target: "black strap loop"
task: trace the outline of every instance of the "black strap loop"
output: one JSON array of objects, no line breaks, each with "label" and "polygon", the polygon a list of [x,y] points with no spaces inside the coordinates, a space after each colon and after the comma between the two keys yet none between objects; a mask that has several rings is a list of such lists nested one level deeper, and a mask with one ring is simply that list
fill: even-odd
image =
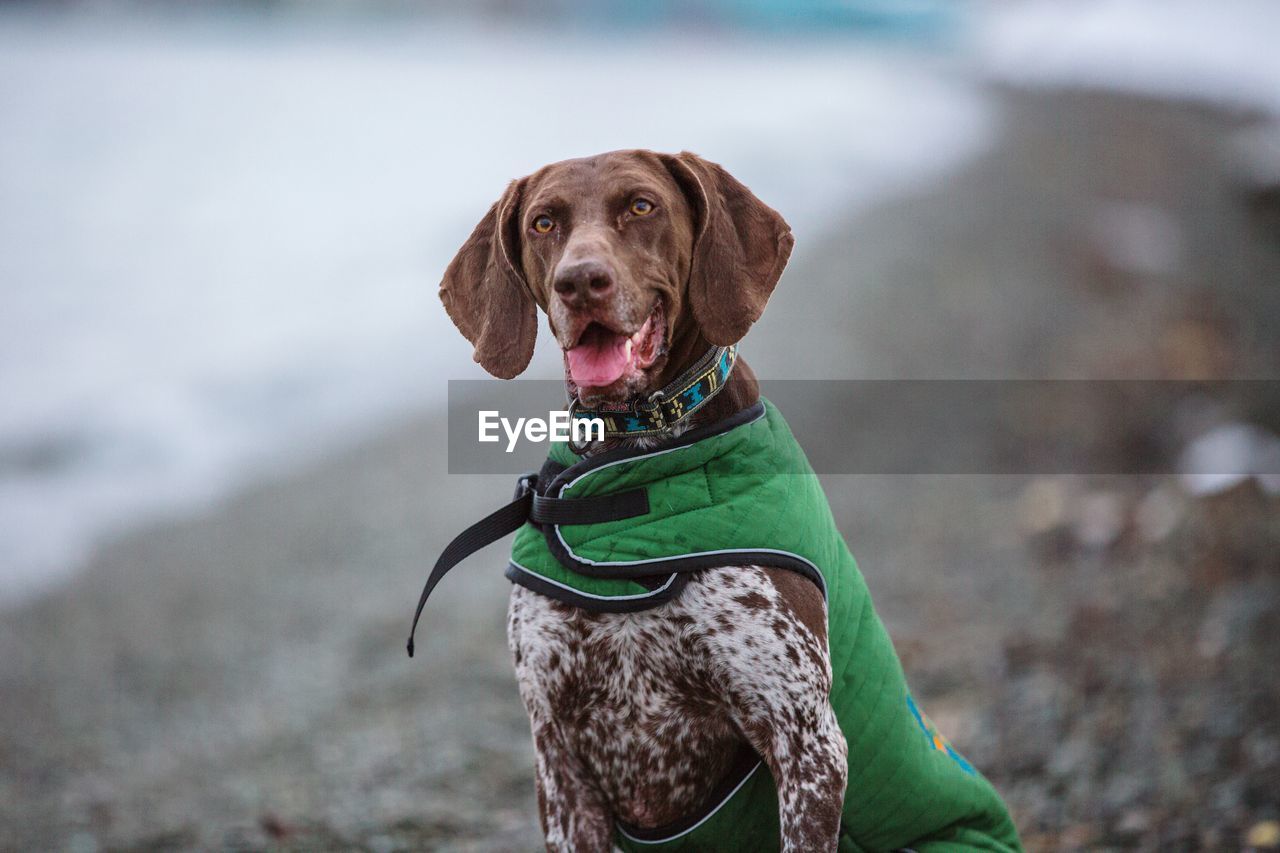
[{"label": "black strap loop", "polygon": [[628,518],[649,513],[649,504],[646,491],[641,489],[614,494],[577,499],[547,498],[536,493],[538,477],[537,473],[527,473],[518,479],[514,500],[463,531],[444,550],[436,562],[424,586],[416,608],[406,649],[411,658],[414,654],[414,637],[419,619],[429,596],[444,575],[470,555],[522,527],[526,521],[554,524],[588,524]]},{"label": "black strap loop", "polygon": [[519,529],[527,520],[532,502],[532,492],[526,491],[523,495],[466,529],[447,546],[438,559],[424,586],[417,605],[407,645],[408,657],[414,657],[414,635],[421,614],[430,594],[444,575],[469,555]]},{"label": "black strap loop", "polygon": [[646,514],[650,511],[646,489],[636,489],[631,491],[585,498],[554,498],[533,494],[530,520],[536,523],[563,524],[591,524],[624,519]]}]

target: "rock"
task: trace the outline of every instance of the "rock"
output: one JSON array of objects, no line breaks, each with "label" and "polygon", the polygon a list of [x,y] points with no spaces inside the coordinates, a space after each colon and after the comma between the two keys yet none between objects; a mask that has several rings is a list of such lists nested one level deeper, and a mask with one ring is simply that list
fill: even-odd
[{"label": "rock", "polygon": [[1183,238],[1181,225],[1169,211],[1156,205],[1112,200],[1100,200],[1092,211],[1087,223],[1087,240],[1100,261],[1115,270],[1135,276],[1150,276],[1167,275],[1177,267],[1182,251]]},{"label": "rock", "polygon": [[1183,499],[1172,489],[1162,485],[1153,489],[1143,497],[1136,508],[1134,520],[1139,536],[1148,543],[1156,543],[1164,540],[1175,530],[1184,513]]},{"label": "rock", "polygon": [[1234,422],[1216,426],[1190,442],[1181,453],[1178,466],[1184,488],[1193,495],[1202,496],[1225,492],[1254,476],[1267,494],[1280,493],[1280,437],[1260,427],[1245,423]]},{"label": "rock", "polygon": [[1116,825],[1116,831],[1124,835],[1137,836],[1147,831],[1151,825],[1151,819],[1148,813],[1140,809],[1131,809],[1124,813]]},{"label": "rock", "polygon": [[1255,824],[1248,830],[1245,840],[1246,845],[1253,848],[1270,849],[1280,847],[1280,822],[1272,820],[1266,820]]},{"label": "rock", "polygon": [[1080,545],[1093,549],[1102,549],[1114,544],[1126,528],[1125,504],[1119,495],[1109,492],[1093,492],[1082,497],[1079,503],[1074,528],[1074,534]]},{"label": "rock", "polygon": [[1051,477],[1038,477],[1031,480],[1024,489],[1018,500],[1018,517],[1021,528],[1029,535],[1037,535],[1050,532],[1066,523],[1069,493],[1067,485],[1063,478]]},{"label": "rock", "polygon": [[86,832],[80,832],[71,836],[67,845],[67,849],[73,853],[96,853],[100,848],[98,841],[93,834]]},{"label": "rock", "polygon": [[1048,771],[1056,776],[1065,778],[1075,776],[1086,770],[1094,754],[1094,747],[1088,738],[1080,736],[1074,736],[1060,743],[1054,751],[1048,765]]}]

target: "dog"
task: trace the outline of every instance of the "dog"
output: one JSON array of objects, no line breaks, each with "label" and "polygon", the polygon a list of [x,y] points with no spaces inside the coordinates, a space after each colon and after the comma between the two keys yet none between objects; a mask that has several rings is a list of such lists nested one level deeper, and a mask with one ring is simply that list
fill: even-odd
[{"label": "dog", "polygon": [[[600,610],[559,594],[513,558],[508,633],[520,694],[532,724],[539,812],[548,850],[673,849],[846,850],[972,846],[995,850],[1018,849],[1016,833],[1001,806],[977,786],[979,806],[949,814],[939,800],[936,825],[880,836],[854,830],[892,774],[867,789],[865,734],[844,728],[832,700],[834,675],[830,640],[845,628],[828,624],[827,584],[807,559],[768,561],[708,557],[705,549],[672,570],[669,580],[630,573],[627,608]],[[454,324],[474,346],[474,358],[490,373],[505,380],[521,374],[532,359],[540,310],[562,350],[571,412],[615,415],[607,438],[576,449],[583,462],[568,460],[524,484],[524,492],[553,522],[526,524],[527,547],[574,552],[580,545],[543,533],[557,529],[550,505],[569,506],[563,472],[638,458],[661,462],[681,456],[663,449],[704,447],[778,419],[761,401],[758,381],[735,347],[761,315],[787,264],[795,240],[785,220],[722,167],[696,155],[626,150],[552,164],[511,183],[475,228],[445,272],[438,294]],[[950,778],[952,764],[986,785],[906,697],[894,695],[893,726],[928,763],[916,775]],[[756,777],[774,811],[757,838],[747,816],[707,837],[706,820]],[[638,548],[663,547],[663,524],[649,524]],[[570,564],[610,578],[602,563],[583,559]],[[861,786],[850,803],[851,754],[860,762],[852,771]],[[902,679],[890,647],[885,671]]]}]

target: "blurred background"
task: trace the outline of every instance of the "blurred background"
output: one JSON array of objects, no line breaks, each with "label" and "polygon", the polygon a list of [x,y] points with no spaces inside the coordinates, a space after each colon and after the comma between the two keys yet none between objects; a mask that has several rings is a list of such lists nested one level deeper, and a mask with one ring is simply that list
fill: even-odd
[{"label": "blurred background", "polygon": [[[509,478],[447,474],[444,402],[448,379],[482,377],[434,296],[442,269],[507,181],[551,161],[627,146],[694,151],[723,164],[790,220],[799,241],[789,269],[743,354],[768,379],[1219,379],[1213,394],[1189,401],[1174,434],[1188,457],[1222,459],[1224,476],[824,476],[833,507],[920,697],[941,729],[998,785],[1032,849],[1260,850],[1280,845],[1280,414],[1274,401],[1233,396],[1229,379],[1280,379],[1280,6],[1264,0],[962,3],[927,0],[267,2],[0,4],[0,849],[357,849],[526,850],[538,848],[530,742],[504,645],[504,546],[494,546],[453,574],[431,601],[413,662],[402,645],[421,580],[449,538],[508,497]],[[541,344],[529,376],[559,377],[559,353]],[[831,441],[857,440],[855,412],[832,427]]]}]

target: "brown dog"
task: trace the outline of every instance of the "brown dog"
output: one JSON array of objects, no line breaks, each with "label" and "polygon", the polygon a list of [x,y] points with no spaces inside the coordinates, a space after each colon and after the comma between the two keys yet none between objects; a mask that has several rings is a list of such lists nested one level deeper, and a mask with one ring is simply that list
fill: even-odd
[{"label": "brown dog", "polygon": [[[643,830],[677,821],[702,809],[744,749],[764,757],[778,788],[784,849],[795,851],[835,850],[846,781],[846,745],[828,701],[831,679],[823,599],[817,587],[799,575],[779,569],[736,566],[698,571],[674,601],[640,613],[588,613],[515,585],[509,613],[509,640],[536,747],[540,812],[549,850],[609,851],[616,820]],[[787,262],[794,241],[785,221],[722,168],[695,155],[623,151],[550,165],[511,184],[472,233],[446,272],[440,293],[450,317],[475,347],[475,359],[493,375],[510,379],[523,371],[533,355],[539,307],[564,351],[568,392],[586,404],[629,402],[665,387],[710,349],[737,343],[760,316]],[[759,386],[741,360],[722,391],[675,430],[712,423],[756,403]],[[727,618],[736,625],[732,636],[716,628]],[[602,451],[612,439],[588,448],[587,454]]]}]

